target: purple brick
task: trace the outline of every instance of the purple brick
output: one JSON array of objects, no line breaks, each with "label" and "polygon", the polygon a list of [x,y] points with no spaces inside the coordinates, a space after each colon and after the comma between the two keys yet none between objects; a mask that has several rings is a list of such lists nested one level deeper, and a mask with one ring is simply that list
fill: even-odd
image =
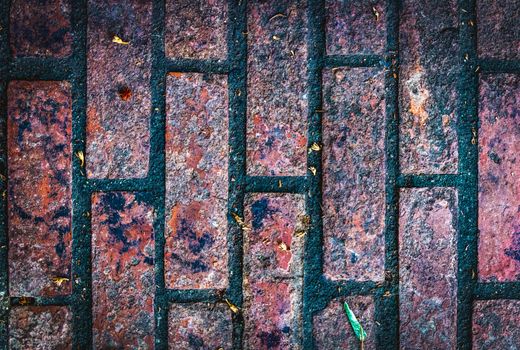
[{"label": "purple brick", "polygon": [[139,195],[127,192],[94,193],[92,200],[92,242],[93,252],[92,256],[93,304],[93,340],[96,348],[128,348],[153,349],[154,339],[154,326],[153,303],[155,290],[154,285],[154,238],[153,225],[154,215],[153,208],[139,199]]},{"label": "purple brick", "polygon": [[399,264],[400,286],[399,293],[400,307],[400,341],[402,349],[451,349],[456,347],[457,273],[457,215],[457,194],[455,189],[447,188],[433,188],[431,189],[403,189],[400,194],[399,241]]},{"label": "purple brick", "polygon": [[11,0],[10,27],[10,46],[13,56],[35,56],[39,57],[46,56],[63,57],[68,56],[71,52],[71,46],[73,39],[70,24],[70,1],[66,0],[50,0],[46,1],[36,0]]},{"label": "purple brick", "polygon": [[67,307],[59,306],[46,306],[44,307],[32,306],[13,307],[10,312],[9,323],[9,349],[18,349],[22,350],[29,349],[72,349],[72,344],[71,323],[72,315],[70,311]]},{"label": "purple brick", "polygon": [[480,126],[478,139],[479,149],[479,250],[478,268],[480,279],[488,281],[511,281],[520,279],[520,217],[519,213],[520,203],[520,111],[518,107],[520,103],[520,76],[512,74],[498,74],[494,75],[483,75],[480,81],[480,90],[479,113]]},{"label": "purple brick", "polygon": [[[149,126],[151,110],[150,78],[151,60],[151,17],[152,5],[151,1],[131,0],[126,1],[110,0],[88,0],[88,45],[87,62],[88,66],[87,83],[87,141],[86,166],[88,178],[141,178],[146,176],[148,170],[149,154]],[[120,44],[113,41],[116,36],[127,44]]]},{"label": "purple brick", "polygon": [[231,311],[227,305],[223,304],[207,304],[198,303],[194,304],[174,304],[169,307],[168,330],[168,340],[170,349],[232,349],[232,334],[233,330],[232,326]]},{"label": "purple brick", "polygon": [[165,261],[166,287],[184,289],[199,288],[227,288],[227,222],[228,170],[228,102],[226,77],[222,75],[207,75],[196,73],[170,73],[167,79],[166,173],[166,236]]},{"label": "purple brick", "polygon": [[474,305],[473,316],[473,350],[486,349],[517,349],[520,344],[520,324],[518,316],[520,313],[520,300],[488,300],[484,301],[476,301]]},{"label": "purple brick", "polygon": [[366,350],[375,349],[375,338],[374,305],[373,298],[369,296],[354,296],[350,297],[345,297],[332,300],[326,308],[315,315],[313,319],[313,331],[316,349],[341,349],[358,350],[361,344],[354,333],[344,310],[344,302],[346,301],[365,331],[367,336],[361,348]]},{"label": "purple brick", "polygon": [[440,174],[457,172],[458,148],[456,129],[456,120],[457,82],[459,69],[458,34],[457,0],[448,0],[421,2],[410,0],[404,0],[401,5],[399,93],[400,97],[400,164],[402,173]]},{"label": "purple brick", "polygon": [[165,50],[167,56],[178,58],[205,59],[225,59],[227,55],[227,1],[223,0],[213,0],[209,1],[203,0],[186,1],[170,0],[166,0],[166,7]]},{"label": "purple brick", "polygon": [[307,116],[307,48],[306,44],[307,26],[306,3],[295,0],[291,0],[280,2],[269,0],[260,2],[252,1],[248,3],[248,81],[247,94],[248,98],[247,127],[247,172],[251,175],[302,175],[306,174]]},{"label": "purple brick", "polygon": [[[34,81],[12,81],[8,88],[8,114],[7,118],[8,132],[8,216],[10,296],[56,296],[70,293],[71,237],[71,100],[70,86],[67,82]],[[56,282],[56,278],[64,278],[63,282]]]},{"label": "purple brick", "polygon": [[360,1],[326,0],[326,50],[329,55],[370,54],[381,54],[384,52],[386,40],[386,26],[385,1],[379,0],[368,2]]},{"label": "purple brick", "polygon": [[384,71],[371,68],[339,69],[325,70],[323,75],[324,87],[323,144],[323,212],[324,246],[325,250],[324,263],[324,271],[326,276],[332,279],[347,279],[363,281],[372,280],[384,280],[384,226],[385,204],[385,153],[384,149],[385,127]]}]

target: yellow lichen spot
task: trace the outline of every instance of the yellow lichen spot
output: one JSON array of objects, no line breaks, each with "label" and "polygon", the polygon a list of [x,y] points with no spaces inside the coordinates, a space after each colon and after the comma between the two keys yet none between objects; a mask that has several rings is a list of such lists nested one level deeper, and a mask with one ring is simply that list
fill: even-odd
[{"label": "yellow lichen spot", "polygon": [[53,281],[58,287],[61,287],[62,284],[69,281],[71,279],[64,277],[55,277],[54,276]]},{"label": "yellow lichen spot", "polygon": [[372,11],[375,17],[376,21],[378,21],[380,16],[380,15],[376,8],[374,7],[372,7]]},{"label": "yellow lichen spot", "polygon": [[309,170],[315,177],[317,173],[317,169],[315,167],[311,166],[310,168],[309,166]]},{"label": "yellow lichen spot", "polygon": [[280,180],[278,180],[278,187],[281,188],[282,186],[282,181]]},{"label": "yellow lichen spot", "polygon": [[116,35],[115,34],[112,40],[112,42],[113,42],[117,44],[124,45],[128,45],[131,43],[128,41],[124,41],[123,39]]},{"label": "yellow lichen spot", "polygon": [[227,299],[225,299],[225,301],[228,306],[232,312],[236,314],[240,312],[240,310],[237,306],[232,303]]},{"label": "yellow lichen spot", "polygon": [[289,250],[287,246],[284,242],[282,242],[277,246],[281,249],[280,250],[284,251],[288,251]]},{"label": "yellow lichen spot", "polygon": [[76,155],[80,161],[80,166],[83,167],[84,167],[84,155],[82,151],[78,151],[77,153],[76,151]]},{"label": "yellow lichen spot", "polygon": [[273,40],[278,41],[280,40],[280,37],[276,35],[273,35],[272,38]]},{"label": "yellow lichen spot", "polygon": [[250,230],[250,229],[245,223],[241,217],[237,214],[233,212],[231,214],[234,219],[240,227],[241,229],[245,231]]}]

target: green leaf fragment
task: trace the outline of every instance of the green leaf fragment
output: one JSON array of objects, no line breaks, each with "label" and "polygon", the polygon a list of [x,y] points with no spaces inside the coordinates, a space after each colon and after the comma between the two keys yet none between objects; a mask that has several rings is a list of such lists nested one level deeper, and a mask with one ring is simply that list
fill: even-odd
[{"label": "green leaf fragment", "polygon": [[367,336],[363,328],[350,308],[347,302],[344,302],[344,309],[351,325],[354,332],[357,338],[362,342],[364,342]]}]

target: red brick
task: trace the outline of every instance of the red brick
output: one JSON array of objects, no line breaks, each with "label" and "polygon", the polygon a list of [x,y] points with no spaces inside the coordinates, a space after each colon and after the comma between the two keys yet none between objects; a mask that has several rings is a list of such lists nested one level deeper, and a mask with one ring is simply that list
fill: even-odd
[{"label": "red brick", "polygon": [[358,350],[360,347],[360,342],[354,333],[344,310],[343,304],[346,301],[365,331],[367,335],[362,348],[366,350],[375,349],[375,339],[374,304],[372,296],[354,296],[335,299],[330,302],[327,308],[314,315],[314,326],[313,330],[316,349],[343,349]]},{"label": "red brick", "polygon": [[473,313],[473,350],[484,349],[517,349],[520,342],[520,323],[518,317],[520,314],[520,300],[488,300],[475,302]]},{"label": "red brick", "polygon": [[139,193],[120,192],[94,193],[92,200],[92,236],[93,256],[92,260],[93,300],[93,322],[94,344],[96,348],[129,348],[152,349],[154,341],[154,327],[153,302],[155,290],[154,285],[154,238],[153,225],[154,215],[153,208],[140,200]]},{"label": "red brick", "polygon": [[227,288],[227,235],[228,157],[228,114],[227,81],[224,75],[207,75],[196,73],[170,73],[167,79],[166,176],[166,235],[165,264],[166,284],[168,288],[190,289],[195,288]]},{"label": "red brick", "polygon": [[232,328],[231,311],[227,305],[223,304],[174,304],[169,307],[169,320],[168,337],[170,349],[232,349]]},{"label": "red brick", "polygon": [[456,279],[457,269],[457,239],[456,226],[457,195],[456,190],[449,188],[433,188],[431,189],[402,189],[400,196],[399,243],[399,264],[400,286],[399,294],[400,306],[400,340],[402,349],[451,349],[456,347],[456,313],[457,283]]},{"label": "red brick", "polygon": [[70,311],[67,307],[57,306],[49,306],[41,307],[31,306],[13,307],[10,312],[9,323],[9,348],[12,349],[72,349],[71,321],[72,315]]},{"label": "red brick", "polygon": [[385,127],[384,71],[372,68],[341,69],[323,71],[324,91],[323,149],[323,182],[323,221],[325,253],[324,260],[324,271],[326,276],[332,279],[349,279],[362,281],[373,280],[382,280],[384,276],[384,224],[385,202],[385,153],[384,149]]},{"label": "red brick", "polygon": [[253,349],[277,349],[298,348],[300,336],[302,292],[303,254],[305,212],[303,196],[290,194],[254,194],[247,196],[245,204],[245,222],[250,230],[245,230],[244,255],[244,291],[245,347]]},{"label": "red brick", "polygon": [[202,0],[190,1],[166,0],[166,7],[165,51],[167,56],[178,58],[207,59],[225,59],[227,55],[227,2],[223,0],[201,1]]},{"label": "red brick", "polygon": [[[9,289],[11,296],[52,296],[70,293],[71,233],[71,104],[70,84],[64,82],[36,81],[12,81],[8,88],[8,168],[9,272],[10,278]],[[52,280],[57,277],[64,277],[69,279],[62,283],[56,283]]]},{"label": "red brick", "polygon": [[247,127],[247,172],[252,175],[302,175],[306,174],[307,86],[306,5],[300,1],[292,0],[281,2],[270,0],[261,2],[253,1],[248,3],[248,81],[247,94],[248,98]]},{"label": "red brick", "polygon": [[520,76],[512,74],[499,74],[495,75],[483,75],[480,81],[480,91],[479,114],[480,125],[479,134],[479,230],[479,279],[486,280],[511,281],[520,279],[520,216],[518,210],[520,202],[520,112],[518,108],[520,101]]},{"label": "red brick", "polygon": [[[86,167],[88,176],[94,178],[141,178],[146,176],[148,170],[149,154],[149,127],[151,108],[150,80],[151,58],[151,17],[152,5],[150,1],[130,0],[126,1],[110,0],[88,0],[88,17],[87,92],[88,103],[87,110],[87,142]],[[130,44],[125,45],[112,42],[115,35]]]},{"label": "red brick", "polygon": [[381,54],[385,51],[386,35],[386,24],[385,1],[379,0],[368,2],[358,1],[326,0],[326,50],[328,54],[346,55],[353,54]]},{"label": "red brick", "polygon": [[400,98],[400,154],[401,172],[406,173],[436,174],[457,172],[458,149],[456,130],[456,119],[457,83],[459,68],[457,0],[449,0],[422,2],[411,0],[404,0],[401,5],[400,52],[399,92]]},{"label": "red brick", "polygon": [[46,56],[63,57],[68,56],[71,52],[71,46],[73,39],[70,24],[70,1],[66,0],[50,0],[46,1],[34,0],[11,0],[10,27],[10,46],[13,56]]}]

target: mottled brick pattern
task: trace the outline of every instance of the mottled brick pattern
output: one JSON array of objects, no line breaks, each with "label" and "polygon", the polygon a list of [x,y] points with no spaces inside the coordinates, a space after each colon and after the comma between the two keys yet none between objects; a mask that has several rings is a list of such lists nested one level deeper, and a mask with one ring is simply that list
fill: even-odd
[{"label": "mottled brick pattern", "polygon": [[505,349],[516,350],[520,348],[520,322],[519,318],[520,312],[520,300],[505,300],[493,300],[479,301],[475,302],[473,314],[473,350],[494,349]]}]

